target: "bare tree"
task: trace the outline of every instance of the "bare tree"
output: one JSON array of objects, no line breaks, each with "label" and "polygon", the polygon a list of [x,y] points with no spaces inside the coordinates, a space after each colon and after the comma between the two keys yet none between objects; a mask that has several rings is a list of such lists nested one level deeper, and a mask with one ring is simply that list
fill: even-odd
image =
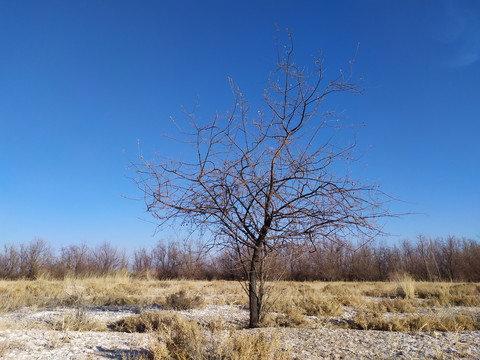
[{"label": "bare tree", "polygon": [[59,263],[64,270],[65,273],[76,277],[81,274],[87,272],[88,267],[90,250],[87,245],[83,243],[84,244],[78,245],[70,245],[67,247],[61,247],[61,254],[59,259]]},{"label": "bare tree", "polygon": [[7,278],[11,279],[17,277],[20,272],[20,255],[14,245],[9,245],[8,247],[5,243],[3,253],[0,254],[0,278]]},{"label": "bare tree", "polygon": [[22,275],[29,279],[35,279],[39,276],[41,272],[46,270],[51,263],[53,256],[52,251],[50,247],[46,241],[40,238],[35,238],[27,245],[21,244],[19,252],[20,258],[20,271]]},{"label": "bare tree", "polygon": [[145,248],[141,248],[143,249],[138,249],[134,251],[132,268],[134,273],[138,276],[139,275],[148,276],[152,270],[152,257]]},{"label": "bare tree", "polygon": [[212,244],[232,248],[240,257],[247,281],[250,312],[250,327],[258,327],[264,309],[265,259],[272,251],[288,244],[314,244],[316,239],[326,239],[342,246],[345,240],[360,238],[369,240],[380,232],[376,219],[387,215],[382,202],[383,195],[375,185],[366,184],[350,175],[349,165],[354,159],[355,143],[347,144],[337,133],[344,127],[333,112],[324,109],[324,102],[329,95],[346,92],[357,93],[361,92],[357,85],[350,80],[351,75],[343,73],[331,81],[325,83],[322,62],[319,58],[314,61],[315,69],[312,73],[293,62],[293,43],[289,34],[288,44],[282,47],[277,43],[278,56],[277,69],[270,75],[264,95],[265,107],[250,117],[249,106],[237,87],[231,82],[234,98],[233,110],[224,116],[217,115],[209,124],[200,124],[193,113],[188,115],[192,127],[174,139],[190,147],[195,156],[177,160],[157,156],[153,161],[147,161],[141,153],[134,166],[137,175],[135,181],[144,194],[147,208],[157,220],[160,227],[174,224],[177,219],[211,235]]},{"label": "bare tree", "polygon": [[105,241],[105,242],[98,246],[92,251],[91,260],[95,269],[102,274],[106,274],[111,273],[117,271],[126,269],[128,264],[125,252],[120,250],[116,247],[111,245],[109,242]]},{"label": "bare tree", "polygon": [[163,279],[174,278],[178,277],[180,273],[180,252],[177,244],[173,242],[166,244],[159,241],[156,245],[152,251],[152,266],[154,267],[156,274],[159,279]]}]

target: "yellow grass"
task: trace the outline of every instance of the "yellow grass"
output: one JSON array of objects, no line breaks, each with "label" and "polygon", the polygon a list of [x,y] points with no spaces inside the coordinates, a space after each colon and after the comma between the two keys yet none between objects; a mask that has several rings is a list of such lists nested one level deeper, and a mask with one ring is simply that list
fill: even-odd
[{"label": "yellow grass", "polygon": [[[247,297],[240,283],[225,281],[197,281],[179,280],[163,281],[135,278],[126,273],[100,277],[56,279],[41,278],[36,280],[0,281],[0,312],[9,312],[25,307],[37,309],[61,307],[74,308],[61,319],[46,325],[52,329],[63,331],[111,331],[150,332],[153,339],[148,353],[139,354],[135,359],[161,359],[166,358],[199,359],[285,359],[290,357],[288,349],[283,349],[276,333],[280,327],[316,327],[320,326],[343,327],[366,330],[401,331],[461,331],[480,330],[480,285],[472,283],[417,282],[407,276],[400,277],[391,282],[330,282],[273,282],[268,284],[266,315],[263,322],[264,329],[258,334],[244,331],[220,319],[200,325],[170,313],[177,311],[204,307],[208,305],[241,305],[247,307]],[[104,306],[108,305],[133,305],[141,308],[152,305],[164,311],[145,313],[123,319],[107,328],[104,324],[98,324],[84,316],[83,311],[87,306]],[[329,320],[339,316],[346,311],[356,311],[355,321],[340,323]],[[12,325],[7,322],[0,324],[3,329]]]}]

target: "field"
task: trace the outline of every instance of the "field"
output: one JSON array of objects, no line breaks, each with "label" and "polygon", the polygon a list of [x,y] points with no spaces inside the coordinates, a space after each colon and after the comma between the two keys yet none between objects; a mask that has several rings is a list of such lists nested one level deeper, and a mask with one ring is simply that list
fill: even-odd
[{"label": "field", "polygon": [[258,329],[245,329],[248,322],[247,297],[239,282],[135,279],[125,274],[111,276],[58,280],[40,279],[33,281],[0,281],[0,358],[5,359],[295,359],[450,359],[455,358],[480,359],[480,285],[475,283],[415,282],[406,275],[391,282],[274,282],[268,284],[268,297],[262,327]]}]

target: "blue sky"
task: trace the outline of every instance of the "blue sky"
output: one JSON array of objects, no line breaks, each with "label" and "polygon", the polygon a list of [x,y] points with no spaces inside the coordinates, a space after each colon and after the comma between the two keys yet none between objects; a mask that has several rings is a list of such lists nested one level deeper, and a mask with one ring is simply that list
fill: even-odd
[{"label": "blue sky", "polygon": [[275,26],[290,29],[294,37],[298,63],[310,65],[312,57],[321,51],[328,74],[334,74],[346,66],[360,43],[353,76],[363,79],[365,94],[361,96],[341,95],[329,100],[328,106],[344,112],[348,123],[367,124],[356,131],[365,177],[378,183],[382,189],[405,201],[392,204],[391,211],[421,213],[387,221],[385,230],[396,235],[386,239],[393,242],[422,233],[428,236],[454,235],[480,239],[480,1],[252,1],[0,1],[0,244],[26,242],[40,236],[56,247],[84,242],[93,246],[104,241],[129,249],[152,245],[160,237],[169,237],[167,232],[154,234],[155,227],[142,202],[127,199],[141,196],[134,184],[125,176],[125,168],[136,155],[138,138],[145,153],[169,153],[160,135],[174,131],[169,115],[181,120],[181,105],[190,110],[198,97],[197,116],[206,120],[230,108],[232,100],[227,77],[233,78],[253,107],[260,105],[268,74],[273,68],[275,57]]}]

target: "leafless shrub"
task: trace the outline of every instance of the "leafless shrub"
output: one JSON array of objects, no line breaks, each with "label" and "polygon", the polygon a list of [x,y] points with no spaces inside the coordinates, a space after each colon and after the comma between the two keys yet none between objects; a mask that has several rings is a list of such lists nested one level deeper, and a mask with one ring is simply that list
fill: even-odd
[{"label": "leafless shrub", "polygon": [[52,252],[46,241],[40,238],[36,238],[26,245],[22,244],[20,245],[19,256],[19,265],[20,275],[28,279],[35,279],[43,272],[47,272],[52,263],[51,261],[53,257]]},{"label": "leafless shrub", "polygon": [[88,273],[89,269],[89,263],[91,263],[90,250],[86,244],[79,245],[70,245],[66,247],[62,247],[60,251],[60,256],[57,262],[60,269],[63,272],[64,276],[67,275],[75,277],[79,276],[79,275]]},{"label": "leafless shrub", "polygon": [[4,278],[13,279],[17,278],[20,274],[20,255],[16,248],[12,245],[8,246],[4,244],[4,249],[2,254],[0,254],[0,277]]},{"label": "leafless shrub", "polygon": [[93,250],[91,256],[91,265],[94,270],[95,271],[101,274],[107,274],[122,270],[128,268],[128,261],[126,256],[125,251],[121,251],[116,247],[112,245],[108,242],[104,242]]}]

